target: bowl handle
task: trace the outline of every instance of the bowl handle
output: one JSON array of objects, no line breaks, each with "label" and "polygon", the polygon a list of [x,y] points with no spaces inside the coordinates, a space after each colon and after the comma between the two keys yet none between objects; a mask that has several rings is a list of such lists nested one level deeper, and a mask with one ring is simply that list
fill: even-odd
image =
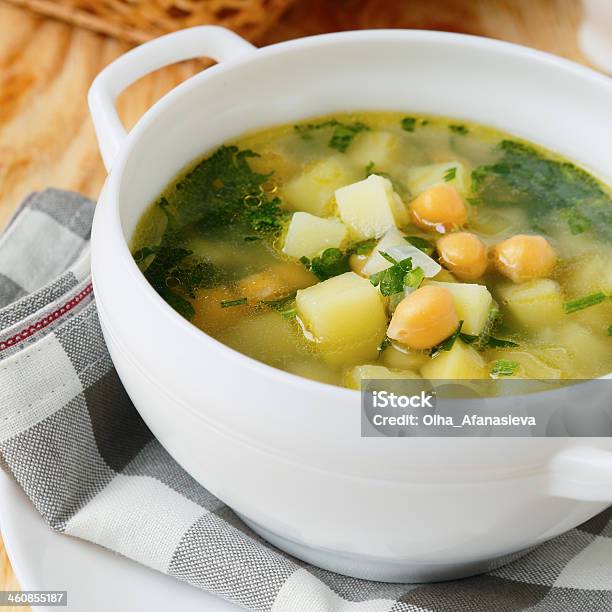
[{"label": "bowl handle", "polygon": [[550,483],[552,495],[577,500],[599,502],[612,502],[612,452],[592,447],[575,447],[560,452],[552,460],[549,466],[551,478]]},{"label": "bowl handle", "polygon": [[100,150],[106,169],[110,170],[113,161],[127,135],[115,108],[115,101],[120,92],[146,74],[173,63],[200,57],[209,57],[218,62],[228,61],[256,49],[253,45],[228,29],[217,26],[198,26],[168,34],[141,45],[124,54],[107,66],[94,80],[89,90],[88,101]]}]

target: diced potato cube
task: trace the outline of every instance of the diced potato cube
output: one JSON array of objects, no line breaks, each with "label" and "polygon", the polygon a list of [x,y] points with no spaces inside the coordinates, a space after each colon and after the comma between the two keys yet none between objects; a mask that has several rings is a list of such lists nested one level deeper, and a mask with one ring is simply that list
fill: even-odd
[{"label": "diced potato cube", "polygon": [[485,362],[479,353],[473,348],[467,345],[460,340],[456,340],[451,351],[443,351],[433,358],[430,359],[421,369],[421,374],[425,379],[436,380],[479,379],[484,378],[488,378],[488,373]]},{"label": "diced potato cube", "polygon": [[391,369],[398,370],[412,370],[417,371],[430,360],[426,351],[418,351],[398,346],[391,344],[382,353],[381,358],[382,364]]},{"label": "diced potato cube", "polygon": [[[415,197],[425,190],[438,184],[443,183],[454,186],[461,195],[466,196],[470,190],[470,173],[462,163],[458,161],[445,162],[410,168],[407,173],[406,183],[412,195]],[[446,176],[450,180],[445,180]]]},{"label": "diced potato cube", "polygon": [[360,133],[351,145],[347,153],[352,162],[359,167],[365,167],[369,164],[373,162],[375,170],[384,170],[393,162],[397,149],[397,142],[395,136],[389,132],[379,131],[368,131]]},{"label": "diced potato cube", "polygon": [[550,279],[541,279],[519,284],[505,284],[498,287],[497,291],[502,312],[509,314],[516,323],[536,332],[541,327],[550,326],[564,316],[562,308],[562,297],[558,283]]},{"label": "diced potato cube", "polygon": [[586,364],[593,364],[609,362],[612,348],[612,341],[609,337],[595,334],[585,327],[577,323],[571,322],[560,325],[556,332],[556,343],[566,348],[571,355],[575,358],[578,363]]},{"label": "diced potato cube", "polygon": [[389,261],[380,255],[381,251],[387,253],[399,261],[411,257],[413,268],[422,267],[426,277],[432,277],[440,272],[441,266],[425,253],[407,242],[404,238],[404,234],[394,227],[387,231],[379,241],[362,270],[362,274],[370,275],[380,271],[386,269],[392,265]]},{"label": "diced potato cube", "polygon": [[580,296],[599,291],[602,291],[607,294],[612,293],[612,264],[609,262],[612,257],[612,251],[608,254],[592,253],[586,256],[578,258],[572,262],[564,277],[564,284],[567,288],[569,293],[573,295]]},{"label": "diced potato cube", "polygon": [[356,179],[360,172],[342,155],[334,155],[322,161],[317,162],[303,173],[286,184],[282,191],[287,208],[291,210],[307,212],[321,217],[331,210],[332,199],[336,190],[341,187],[349,184]]},{"label": "diced potato cube", "polygon": [[531,350],[533,355],[550,367],[560,371],[562,376],[566,378],[571,378],[576,369],[573,356],[565,347],[555,346],[549,346],[547,347],[536,347]]},{"label": "diced potato cube", "polygon": [[490,365],[496,360],[507,360],[517,362],[519,366],[512,375],[513,378],[523,378],[543,380],[556,380],[561,378],[562,373],[559,369],[552,367],[540,359],[530,352],[515,350],[499,350],[491,353],[492,361]]},{"label": "diced potato cube", "polygon": [[361,387],[361,380],[395,380],[418,379],[422,378],[416,373],[411,371],[392,371],[384,366],[366,364],[366,365],[355,366],[348,371],[345,376],[345,381],[348,387],[359,390]]},{"label": "diced potato cube", "polygon": [[291,257],[299,258],[303,256],[311,258],[318,254],[324,249],[334,247],[340,247],[349,235],[344,224],[336,218],[321,218],[305,212],[295,212],[292,217],[286,234],[282,251]]},{"label": "diced potato cube", "polygon": [[223,343],[238,351],[270,365],[276,365],[282,367],[288,356],[294,356],[296,352],[296,333],[293,329],[290,322],[277,312],[272,311],[241,318],[234,326],[224,331],[219,337]]},{"label": "diced potato cube", "polygon": [[237,287],[237,291],[240,296],[246,297],[249,301],[258,302],[264,300],[274,300],[287,296],[297,290],[308,287],[318,282],[317,277],[305,268],[301,263],[284,262],[276,264],[265,270],[250,275],[240,280]]},{"label": "diced potato cube", "polygon": [[479,335],[483,330],[487,322],[490,310],[493,303],[492,296],[488,290],[484,285],[465,283],[452,283],[433,281],[427,281],[427,284],[438,286],[448,289],[453,295],[455,306],[459,319],[463,321],[462,332],[473,335]]},{"label": "diced potato cube", "polygon": [[298,315],[308,334],[310,334],[327,362],[333,365],[347,365],[375,359],[378,354],[378,348],[385,335],[387,324],[387,317],[379,291],[367,280],[352,272],[347,272],[306,289],[298,291],[296,301]]},{"label": "diced potato cube", "polygon": [[392,227],[406,225],[409,219],[407,209],[399,197],[393,190],[392,184],[388,179],[374,174],[363,180],[341,188],[335,192],[339,213],[341,218],[355,239],[362,240],[380,237]]}]

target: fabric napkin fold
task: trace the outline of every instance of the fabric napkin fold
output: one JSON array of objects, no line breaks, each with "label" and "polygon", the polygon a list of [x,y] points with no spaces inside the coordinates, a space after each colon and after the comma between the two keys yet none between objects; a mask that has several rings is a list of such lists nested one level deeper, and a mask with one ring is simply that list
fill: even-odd
[{"label": "fabric napkin fold", "polygon": [[232,511],[184,472],[152,436],[125,392],[109,358],[98,321],[89,268],[89,239],[94,203],[76,194],[50,189],[28,197],[0,238],[0,466],[17,481],[52,529],[94,542],[150,567],[226,598],[250,610],[283,612],[533,612],[612,610],[612,513],[609,509],[577,528],[546,543],[511,564],[481,576],[454,582],[426,585],[385,584],[349,578],[305,564],[264,542],[239,520]]}]

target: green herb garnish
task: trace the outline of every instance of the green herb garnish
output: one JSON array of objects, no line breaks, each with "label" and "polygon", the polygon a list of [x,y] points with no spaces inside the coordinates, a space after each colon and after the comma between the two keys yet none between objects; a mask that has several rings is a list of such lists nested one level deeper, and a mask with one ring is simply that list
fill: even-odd
[{"label": "green herb garnish", "polygon": [[375,239],[370,239],[357,243],[353,244],[348,250],[349,255],[350,254],[365,255],[369,253],[373,250],[376,245],[378,241]]},{"label": "green herb garnish", "polygon": [[429,357],[433,358],[437,356],[442,351],[448,352],[452,349],[458,337],[460,337],[463,321],[459,321],[458,326],[454,333],[442,342],[432,348],[429,353]]},{"label": "green herb garnish", "polygon": [[366,178],[370,176],[370,175],[374,173],[375,164],[372,160],[366,165],[365,170],[365,174]]},{"label": "green herb garnish", "polygon": [[579,235],[590,229],[592,225],[591,221],[583,216],[575,209],[568,209],[563,211],[562,216],[567,220],[568,226],[572,235]]},{"label": "green herb garnish", "polygon": [[291,319],[296,317],[297,315],[297,309],[295,305],[282,310],[279,311],[279,312],[283,318],[287,319]]},{"label": "green herb garnish", "polygon": [[280,198],[269,198],[262,188],[271,175],[256,172],[249,166],[249,160],[258,156],[254,151],[242,150],[235,146],[223,146],[195,166],[176,183],[174,190],[159,199],[157,204],[166,216],[167,224],[159,245],[145,247],[134,253],[135,260],[140,265],[144,275],[161,297],[183,316],[189,319],[196,313],[190,301],[198,288],[214,286],[223,280],[218,269],[209,262],[195,256],[190,250],[183,248],[186,234],[200,228],[211,233],[238,222],[256,232],[257,236],[247,236],[247,240],[278,234],[283,226],[286,213],[282,212]]},{"label": "green herb garnish", "polygon": [[284,318],[289,319],[294,318],[297,314],[296,304],[295,301],[296,293],[294,290],[290,295],[274,300],[263,300],[259,303],[266,306],[278,312]]},{"label": "green herb garnish", "polygon": [[220,304],[221,308],[226,308],[238,306],[243,305],[247,303],[247,298],[245,297],[235,299],[231,300],[224,300],[220,301]]},{"label": "green herb garnish", "polygon": [[419,267],[417,267],[407,272],[406,273],[404,279],[404,289],[407,288],[415,289],[419,288],[425,277],[424,271]]},{"label": "green herb garnish", "polygon": [[258,234],[276,233],[282,228],[285,214],[280,207],[282,201],[277,197],[271,198],[264,192],[262,187],[269,179],[271,175],[258,173],[252,170],[248,160],[259,156],[255,152],[248,150],[240,150],[235,146],[222,146],[208,158],[202,161],[177,182],[175,193],[167,197],[161,198],[158,204],[168,218],[168,226],[163,239],[164,243],[172,242],[175,234],[190,225],[200,225],[208,230],[231,225],[237,222],[245,222]]},{"label": "green herb garnish", "polygon": [[534,228],[541,220],[551,214],[561,214],[567,218],[571,231],[579,233],[587,228],[587,223],[607,241],[612,243],[612,199],[599,182],[585,171],[568,162],[549,159],[532,146],[510,140],[503,140],[497,148],[502,157],[495,163],[476,168],[471,175],[475,196],[485,204],[496,207],[509,206],[519,206],[525,210]]},{"label": "green herb garnish", "polygon": [[404,117],[401,121],[401,126],[403,130],[409,132],[413,132],[416,124],[416,118],[412,117]]},{"label": "green herb garnish", "polygon": [[466,135],[469,131],[467,127],[465,125],[461,124],[449,124],[449,129],[454,133],[461,135]]},{"label": "green herb garnish", "polygon": [[261,240],[263,238],[260,236],[245,236],[244,239],[245,242],[252,242]]},{"label": "green herb garnish", "polygon": [[519,344],[510,340],[496,338],[492,336],[487,336],[485,340],[485,346],[489,347],[502,348],[511,348],[518,347]]},{"label": "green herb garnish", "polygon": [[487,335],[474,335],[462,333],[458,336],[467,344],[472,344],[476,343],[478,349],[490,348],[511,348],[518,347],[519,344],[510,340],[502,339]]},{"label": "green herb garnish", "polygon": [[383,351],[389,346],[390,346],[392,341],[389,337],[385,335],[378,348],[378,351],[382,352]]},{"label": "green herb garnish", "polygon": [[333,128],[332,134],[328,144],[329,147],[343,153],[347,150],[356,135],[361,132],[370,130],[369,126],[361,122],[345,123],[333,119],[316,124],[297,125],[293,128],[304,138],[309,138],[312,131],[328,128]]},{"label": "green herb garnish", "polygon": [[450,167],[452,168],[447,169],[443,176],[443,180],[446,182],[450,182],[456,178],[457,167]]},{"label": "green herb garnish", "polygon": [[607,334],[608,336],[612,336],[612,324],[610,324],[609,328],[608,326]]},{"label": "green herb garnish", "polygon": [[[190,319],[195,313],[193,307],[187,298],[194,298],[196,289],[204,287],[211,287],[221,279],[218,269],[210,263],[194,257],[192,251],[179,247],[160,245],[149,247],[143,247],[134,253],[134,258],[141,268],[146,279],[162,298],[184,317]],[[154,258],[146,265],[150,257]]]},{"label": "green herb garnish", "polygon": [[420,237],[416,236],[405,236],[404,239],[409,243],[425,253],[429,255],[433,254],[434,248],[431,243],[424,239]]},{"label": "green herb garnish", "polygon": [[564,302],[563,304],[563,308],[566,314],[570,314],[586,308],[592,306],[596,305],[604,301],[606,297],[603,292],[597,292],[592,294],[579,298]]},{"label": "green herb garnish", "polygon": [[378,251],[380,255],[392,264],[391,266],[374,274],[369,277],[370,282],[375,286],[378,286],[382,295],[388,296],[404,291],[406,274],[412,270],[412,258],[407,258],[401,261],[397,261],[393,257],[382,251]]},{"label": "green herb garnish", "polygon": [[349,252],[345,253],[337,248],[329,248],[324,250],[321,254],[311,260],[306,257],[299,258],[301,263],[321,280],[325,280],[344,273],[350,271],[349,256]]},{"label": "green herb garnish", "polygon": [[519,363],[515,361],[505,359],[501,359],[495,361],[492,366],[490,373],[491,377],[495,378],[499,377],[508,376],[512,376],[519,367]]}]

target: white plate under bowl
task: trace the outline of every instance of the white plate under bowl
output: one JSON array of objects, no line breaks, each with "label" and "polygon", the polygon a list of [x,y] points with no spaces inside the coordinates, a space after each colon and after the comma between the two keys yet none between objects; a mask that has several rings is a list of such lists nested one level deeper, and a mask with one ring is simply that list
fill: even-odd
[{"label": "white plate under bowl", "polygon": [[174,609],[183,612],[236,612],[242,609],[219,598],[147,568],[93,544],[56,533],[50,530],[20,488],[0,470],[0,526],[6,549],[18,580],[23,590],[68,590],[68,604],[67,608],[49,607],[34,607],[34,612],[57,612],[65,609],[74,612],[134,612],[167,612]]}]

